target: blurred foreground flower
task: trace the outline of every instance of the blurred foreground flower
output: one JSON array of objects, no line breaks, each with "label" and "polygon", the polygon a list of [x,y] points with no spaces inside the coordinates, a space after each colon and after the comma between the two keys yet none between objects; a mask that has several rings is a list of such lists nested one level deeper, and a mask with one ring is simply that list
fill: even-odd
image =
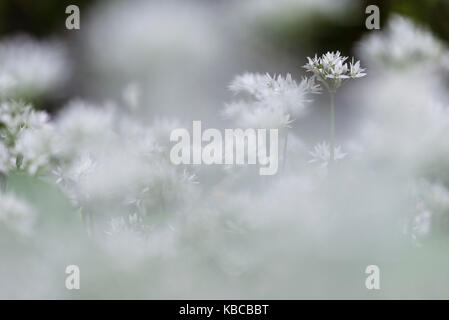
[{"label": "blurred foreground flower", "polygon": [[415,68],[421,66],[425,67],[430,65],[441,66],[447,70],[449,70],[447,66],[449,59],[447,52],[447,47],[438,39],[433,35],[429,29],[415,23],[408,18],[399,15],[395,15],[391,17],[385,30],[379,33],[371,33],[363,39],[360,44],[360,54],[366,57],[368,62],[377,68],[387,69],[390,68]]},{"label": "blurred foreground flower", "polygon": [[55,41],[39,42],[27,36],[22,35],[7,39],[0,42],[0,97],[17,97],[24,96],[31,97],[38,96],[46,92],[60,87],[62,82],[67,79],[69,68],[69,62],[66,57],[66,53],[62,44]]}]

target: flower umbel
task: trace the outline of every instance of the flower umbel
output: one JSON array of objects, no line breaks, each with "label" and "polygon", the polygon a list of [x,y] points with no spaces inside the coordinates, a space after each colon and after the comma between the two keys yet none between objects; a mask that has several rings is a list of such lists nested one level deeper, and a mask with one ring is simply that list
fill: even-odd
[{"label": "flower umbel", "polygon": [[334,52],[328,52],[319,57],[316,54],[314,58],[307,57],[308,63],[304,67],[307,71],[312,72],[320,82],[322,82],[329,91],[334,92],[343,84],[345,80],[359,78],[365,76],[365,69],[360,67],[360,61],[354,62],[354,57],[349,64],[345,61],[349,58],[341,55],[339,51]]},{"label": "flower umbel", "polygon": [[341,55],[339,51],[334,52],[328,52],[319,57],[316,54],[314,58],[307,57],[308,63],[304,67],[307,71],[312,72],[317,79],[328,89],[330,96],[330,154],[329,156],[331,164],[334,161],[335,157],[334,158],[335,149],[334,145],[335,125],[334,95],[336,91],[346,80],[360,78],[366,75],[365,69],[360,67],[360,61],[354,62],[354,57],[349,64],[345,61],[349,58]]}]

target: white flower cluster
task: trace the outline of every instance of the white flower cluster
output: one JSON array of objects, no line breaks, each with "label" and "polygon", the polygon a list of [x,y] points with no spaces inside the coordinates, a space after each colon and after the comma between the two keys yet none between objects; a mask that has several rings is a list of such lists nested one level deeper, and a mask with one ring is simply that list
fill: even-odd
[{"label": "white flower cluster", "polygon": [[0,97],[34,96],[39,95],[59,87],[66,78],[69,71],[69,65],[62,45],[54,41],[46,42],[39,42],[27,36],[16,36],[16,37],[4,40],[0,44]]},{"label": "white flower cluster", "polygon": [[56,120],[58,155],[58,164],[53,171],[57,182],[76,206],[82,207],[84,213],[88,213],[98,217],[104,212],[109,212],[108,216],[125,216],[137,214],[141,222],[141,218],[158,214],[165,214],[179,210],[181,204],[187,206],[186,201],[195,201],[195,184],[194,175],[171,164],[169,157],[169,139],[170,131],[179,126],[177,122],[160,120],[152,126],[147,127],[132,117],[120,111],[113,105],[102,106],[89,104],[82,101],[73,101]]},{"label": "white flower cluster", "polygon": [[309,94],[320,93],[319,85],[315,83],[314,78],[303,78],[299,85],[288,73],[285,78],[280,75],[271,77],[268,73],[264,75],[256,73],[246,73],[236,77],[231,83],[229,87],[235,94],[241,93],[245,93],[250,96],[250,100],[242,100],[226,105],[222,113],[227,118],[234,120],[236,124],[243,127],[260,128],[288,128],[295,117],[303,115],[307,104],[311,102]]},{"label": "white flower cluster", "polygon": [[5,174],[11,170],[16,169],[26,170],[33,175],[47,168],[55,152],[53,125],[49,121],[49,115],[44,111],[36,111],[31,104],[23,102],[22,98],[31,98],[40,96],[59,87],[67,77],[70,68],[62,45],[56,41],[40,42],[35,40],[30,37],[22,35],[0,41],[0,173]]},{"label": "white flower cluster", "polygon": [[[107,270],[107,277],[97,279],[99,285],[116,275],[140,279],[119,292],[109,291],[110,297],[137,294],[141,297],[190,297],[194,294],[222,298],[224,294],[237,293],[243,297],[273,298],[280,292],[287,297],[307,296],[310,288],[318,286],[323,290],[322,297],[339,297],[360,293],[351,287],[343,288],[323,280],[323,267],[344,278],[351,266],[364,264],[374,244],[389,270],[408,270],[411,260],[423,257],[410,252],[409,238],[421,240],[427,235],[442,235],[442,244],[447,239],[449,204],[449,148],[445,138],[449,135],[449,110],[437,83],[442,81],[432,73],[400,72],[394,67],[380,77],[374,73],[354,90],[348,87],[346,105],[338,111],[347,113],[337,140],[350,136],[344,152],[338,144],[334,145],[334,104],[331,98],[331,139],[317,144],[308,154],[305,141],[321,141],[324,133],[320,108],[295,134],[290,129],[294,120],[304,115],[313,95],[319,93],[321,84],[333,94],[345,81],[366,76],[358,60],[350,62],[337,51],[310,58],[305,68],[314,75],[296,82],[292,76],[246,73],[236,77],[228,88],[241,99],[227,105],[221,113],[241,128],[277,128],[284,139],[283,165],[288,154],[289,161],[275,177],[260,177],[244,166],[236,170],[217,170],[217,166],[174,166],[170,160],[170,132],[182,126],[178,121],[144,117],[142,107],[148,103],[140,101],[149,86],[156,84],[167,90],[184,109],[188,99],[178,97],[170,79],[172,73],[164,71],[167,77],[148,83],[132,78],[122,97],[129,110],[113,103],[90,103],[74,99],[52,117],[26,103],[3,99],[18,94],[8,84],[8,77],[32,88],[35,78],[24,73],[0,70],[0,165],[0,242],[13,235],[33,235],[33,241],[25,241],[19,236],[20,245],[1,246],[0,298],[24,289],[14,281],[3,281],[8,277],[36,285],[29,292],[46,297],[41,288],[48,287],[48,297],[66,297],[67,292],[54,292],[57,285],[43,286],[43,281],[55,279],[53,273],[70,256],[90,269],[93,274],[100,274],[104,265],[120,265]],[[153,32],[159,41],[146,43],[141,21],[145,11],[133,8],[123,35],[139,34],[119,40],[131,44],[127,49],[135,58],[128,67],[128,57],[113,49],[106,52],[103,68],[111,72],[111,80],[117,73],[138,71],[147,74],[143,64],[159,64],[148,59],[148,53],[164,45],[164,32]],[[34,232],[37,208],[17,197],[14,188],[32,188],[22,180],[53,182],[60,190],[49,198],[44,187],[33,193],[33,201],[48,202],[49,212],[61,199],[72,221],[57,210],[41,216],[45,232]],[[447,271],[447,258],[422,240],[429,250],[429,264]],[[117,48],[115,33],[99,24],[92,41],[106,35],[108,48]],[[393,281],[383,295],[401,296],[409,283],[397,285]],[[51,69],[39,92],[51,88],[57,77]],[[399,252],[408,259],[400,268],[387,262]],[[178,39],[175,27],[168,40],[169,49],[157,52],[172,52]],[[40,266],[43,255],[49,264],[29,276],[29,262]],[[107,13],[109,25],[113,25],[126,9]],[[388,32],[377,32],[387,56]],[[448,296],[447,286],[434,286],[436,296]],[[97,58],[102,56],[103,48],[93,41]],[[88,295],[103,298],[104,292],[89,291]],[[419,181],[414,191],[407,190],[411,181]],[[84,223],[91,238],[78,228]],[[406,50],[397,57],[412,59]],[[350,114],[356,108],[368,114]],[[174,60],[183,60],[182,49]],[[343,269],[328,268],[322,261]],[[170,9],[164,7],[165,17],[170,16]],[[359,285],[361,297],[367,291]],[[433,57],[430,51],[419,56]],[[188,52],[196,56],[194,45]],[[297,270],[304,270],[298,279]]]},{"label": "white flower cluster", "polygon": [[0,102],[0,149],[3,150],[0,160],[0,171],[6,173],[13,169],[25,169],[31,174],[35,174],[39,169],[48,165],[53,149],[51,143],[53,136],[53,128],[49,121],[49,117],[46,112],[34,110],[32,106],[23,102],[17,101]]},{"label": "white flower cluster", "polygon": [[360,78],[366,75],[365,69],[360,67],[360,61],[354,62],[354,57],[349,64],[345,61],[349,58],[341,55],[339,51],[335,52],[328,52],[319,57],[316,54],[314,58],[307,57],[308,63],[303,67],[308,71],[313,73],[320,82],[322,82],[329,91],[334,92],[342,85],[345,80],[350,79]]},{"label": "white flower cluster", "polygon": [[377,67],[396,68],[415,67],[424,64],[424,65],[440,63],[441,65],[447,64],[447,47],[426,28],[418,25],[409,19],[399,15],[394,15],[389,21],[385,30],[381,33],[374,33],[364,38],[360,44],[360,54],[367,57],[367,61]]}]

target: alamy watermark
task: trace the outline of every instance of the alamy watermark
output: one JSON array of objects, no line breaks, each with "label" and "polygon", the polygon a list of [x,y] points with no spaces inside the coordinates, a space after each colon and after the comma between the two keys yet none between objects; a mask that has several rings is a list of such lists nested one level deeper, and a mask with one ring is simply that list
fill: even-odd
[{"label": "alamy watermark", "polygon": [[70,15],[66,18],[65,26],[66,25],[67,30],[79,30],[80,28],[80,10],[78,6],[76,5],[70,5],[66,7],[65,13]]},{"label": "alamy watermark", "polygon": [[[224,139],[221,130],[211,128],[207,129],[202,132],[201,121],[193,121],[192,126],[192,139],[188,130],[184,128],[175,129],[170,133],[170,142],[178,142],[171,147],[170,155],[170,159],[172,163],[176,165],[183,164],[192,164],[196,165],[203,164],[209,165],[214,164],[223,165],[240,165],[247,164],[252,165],[259,164],[259,175],[273,175],[277,173],[278,169],[278,129],[224,129]],[[205,144],[203,148],[203,141]]]},{"label": "alamy watermark", "polygon": [[65,285],[66,289],[71,290],[76,289],[74,290],[79,290],[80,288],[80,270],[79,266],[75,265],[68,265],[66,268],[65,273],[68,274],[65,281]]},{"label": "alamy watermark", "polygon": [[365,25],[368,30],[379,30],[380,28],[380,10],[378,6],[374,5],[370,5],[366,7],[365,12],[365,13],[370,15],[365,19]]},{"label": "alamy watermark", "polygon": [[366,279],[365,282],[365,287],[369,290],[374,290],[372,289],[379,290],[380,288],[380,268],[376,265],[370,265],[366,267],[365,272],[365,273],[369,275]]}]

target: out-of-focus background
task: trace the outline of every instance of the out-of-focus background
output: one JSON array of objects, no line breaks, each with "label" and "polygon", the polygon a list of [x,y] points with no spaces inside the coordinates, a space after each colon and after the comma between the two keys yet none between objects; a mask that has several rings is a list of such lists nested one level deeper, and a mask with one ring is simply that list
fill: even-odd
[{"label": "out-of-focus background", "polygon": [[[173,11],[166,19],[152,22],[151,15],[164,1],[144,1],[148,6],[148,12],[141,12],[143,18],[148,16],[148,27],[153,27],[148,32],[163,32],[164,27],[181,28],[176,22],[181,15],[189,16],[188,6],[200,7],[205,11],[206,17],[196,16],[192,13],[191,19],[206,24],[205,29],[227,31],[232,34],[215,34],[217,42],[226,42],[225,36],[238,38],[248,32],[248,24],[252,25],[254,29],[250,39],[243,39],[238,43],[230,43],[231,47],[222,47],[217,62],[223,64],[229,52],[235,50],[249,48],[257,42],[253,56],[271,56],[274,50],[279,56],[270,61],[270,68],[256,63],[255,58],[245,60],[228,73],[233,74],[242,70],[237,67],[250,71],[261,71],[284,72],[277,69],[284,62],[275,60],[284,60],[287,56],[290,62],[294,63],[294,59],[298,59],[297,67],[301,65],[304,55],[313,55],[317,52],[339,50],[348,55],[354,55],[354,45],[364,34],[377,31],[367,30],[364,22],[367,16],[363,9],[372,4],[380,7],[382,27],[392,14],[401,14],[429,27],[441,40],[449,41],[449,25],[447,18],[449,11],[449,2],[445,0],[430,0],[410,1],[404,0],[338,1],[334,3],[330,1],[285,1],[278,3],[263,0],[245,1],[229,1],[213,0],[209,1],[189,0],[185,6]],[[101,25],[105,16],[95,15],[95,11],[101,10],[121,1],[97,0],[59,1],[47,0],[38,2],[22,0],[5,0],[0,3],[0,37],[7,37],[23,32],[39,39],[56,36],[70,43],[74,58],[83,53],[81,48],[77,47],[79,37],[87,36],[90,26],[94,23]],[[81,31],[73,31],[65,29],[65,8],[71,4],[76,4],[81,9]],[[113,24],[114,28],[125,29],[132,21],[118,20],[116,21],[104,21],[104,28],[113,27],[106,24]],[[80,81],[76,85],[72,83],[68,94],[84,94],[87,90]],[[87,67],[79,59],[75,75]],[[131,11],[135,1],[131,0],[121,5]],[[186,41],[183,30],[179,29],[179,43]],[[100,37],[96,39],[100,48],[105,39]],[[152,34],[148,33],[147,41],[152,42]],[[122,48],[117,48],[118,55]],[[246,13],[246,17],[238,18]],[[45,108],[57,107],[53,105]],[[105,46],[104,50],[111,49]],[[150,54],[147,59],[152,59]],[[202,42],[209,40],[204,38]]]},{"label": "out-of-focus background", "polygon": [[[449,298],[449,173],[449,76],[449,0],[395,0],[375,1],[331,0],[138,0],[54,1],[2,0],[0,6],[0,298],[240,298]],[[204,128],[234,128],[240,125],[224,115],[223,109],[246,115],[246,127],[279,127],[281,166],[277,175],[263,178],[250,166],[175,166],[170,160],[170,132],[177,127],[191,128],[192,120],[201,120]],[[329,92],[309,97],[298,84],[306,73],[307,58],[337,50],[361,63],[367,75],[350,80],[335,93],[336,139],[339,157],[334,169],[329,169]],[[246,72],[283,76],[275,79],[249,75],[242,86],[266,86],[274,81],[280,88],[268,111],[283,111],[283,93],[298,98],[305,109],[293,119],[276,118],[277,113],[259,114],[250,108],[260,106],[248,97],[231,91],[230,83]],[[365,266],[373,264],[381,267],[381,290],[368,290],[365,286]],[[66,265],[78,264],[82,273],[81,290],[65,289]],[[66,6],[76,4],[80,9],[80,30],[66,30]],[[380,10],[380,30],[366,30],[366,6],[375,4]]]},{"label": "out-of-focus background", "polygon": [[[146,113],[150,116],[171,116],[191,118],[207,118],[212,125],[219,126],[221,122],[215,122],[217,112],[230,97],[226,87],[234,76],[245,71],[276,74],[292,73],[298,79],[303,73],[302,66],[306,56],[312,56],[316,53],[339,50],[345,55],[358,56],[357,44],[366,34],[379,32],[365,28],[365,8],[372,3],[380,8],[381,29],[385,27],[389,18],[394,14],[400,14],[426,26],[443,41],[449,41],[449,24],[447,18],[449,11],[449,2],[445,0],[430,0],[410,1],[404,0],[340,1],[284,0],[277,2],[268,0],[228,1],[213,0],[209,1],[194,0],[184,1],[104,1],[100,0],[60,1],[48,1],[4,0],[0,5],[0,37],[5,38],[20,34],[30,35],[38,39],[57,38],[64,43],[70,62],[70,81],[66,81],[57,91],[44,92],[35,103],[37,107],[54,113],[73,97],[80,97],[101,101],[113,98],[118,99],[127,86],[137,83],[141,87]],[[78,5],[81,11],[81,30],[77,31],[65,29],[65,8],[72,3]],[[315,107],[306,123],[301,123],[305,135],[320,125],[311,120],[327,111],[325,107]],[[349,114],[357,110],[347,110],[345,118],[350,118]],[[345,120],[341,118],[342,126],[346,127]]]}]

